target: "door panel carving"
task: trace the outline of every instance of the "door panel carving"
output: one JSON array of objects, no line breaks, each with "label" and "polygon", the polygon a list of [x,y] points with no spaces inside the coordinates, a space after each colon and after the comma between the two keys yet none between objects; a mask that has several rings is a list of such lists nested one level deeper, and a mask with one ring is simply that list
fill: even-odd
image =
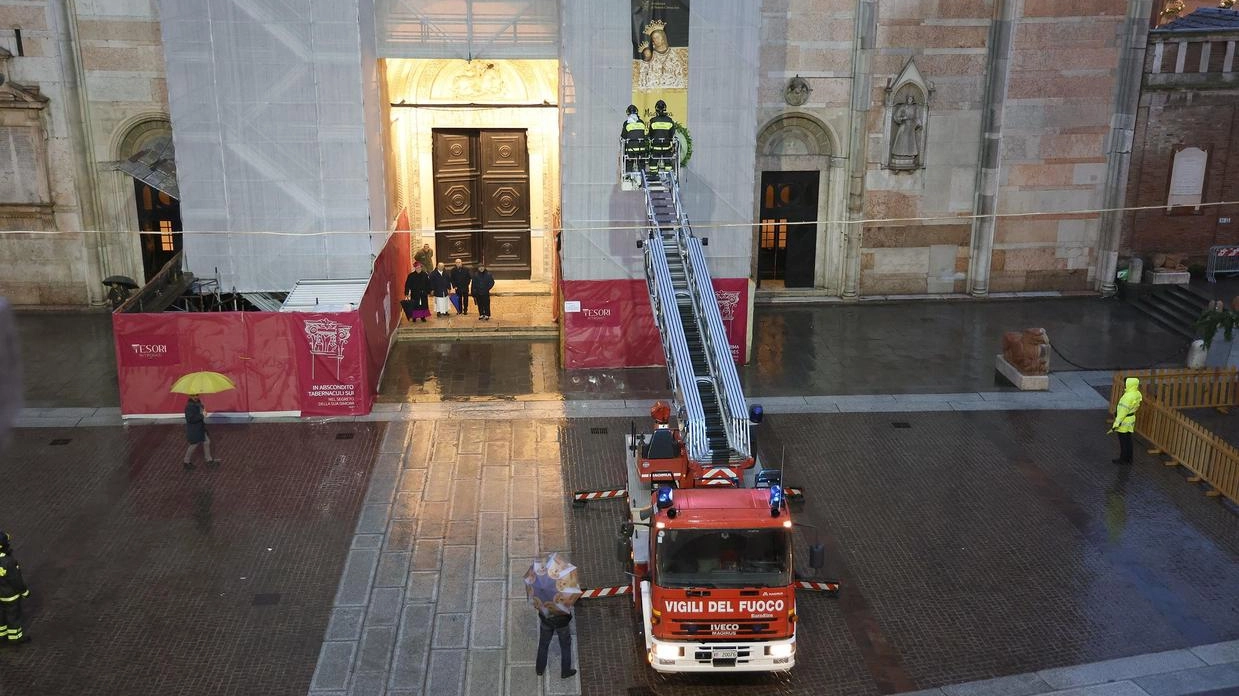
[{"label": "door panel carving", "polygon": [[528,278],[531,270],[529,165],[525,130],[435,130],[434,135],[434,175],[436,234],[436,257],[448,263],[457,258],[468,264],[483,263],[499,278]]}]

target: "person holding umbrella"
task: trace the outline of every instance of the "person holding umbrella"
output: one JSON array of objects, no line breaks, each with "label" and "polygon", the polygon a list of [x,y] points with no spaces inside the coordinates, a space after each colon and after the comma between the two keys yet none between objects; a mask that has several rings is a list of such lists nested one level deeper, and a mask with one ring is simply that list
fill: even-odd
[{"label": "person holding umbrella", "polygon": [[183,465],[186,470],[194,470],[193,455],[199,445],[203,446],[207,467],[217,467],[221,462],[212,456],[210,439],[206,429],[205,419],[208,414],[199,398],[199,394],[208,393],[217,393],[235,388],[235,384],[227,376],[213,372],[195,372],[183,376],[174,383],[171,392],[187,394],[188,398],[184,411],[188,446],[184,458]]},{"label": "person holding umbrella", "polygon": [[561,678],[568,679],[578,672],[572,667],[570,626],[573,616],[573,606],[581,594],[576,567],[552,552],[545,563],[535,561],[524,576],[528,599],[537,612],[539,619],[539,641],[536,656],[535,672],[540,676],[544,673],[548,660],[551,638],[557,636],[561,654]]},{"label": "person holding umbrella", "polygon": [[194,470],[193,455],[199,444],[203,446],[207,467],[214,467],[221,463],[211,455],[211,441],[206,430],[205,417],[208,415],[201,401],[196,394],[190,394],[185,407],[186,433],[188,444],[184,459],[183,465],[186,470]]}]

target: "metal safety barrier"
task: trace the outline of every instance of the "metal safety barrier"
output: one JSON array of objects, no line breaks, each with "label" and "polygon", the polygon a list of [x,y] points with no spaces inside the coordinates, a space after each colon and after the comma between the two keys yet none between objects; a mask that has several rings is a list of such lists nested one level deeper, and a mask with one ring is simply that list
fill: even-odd
[{"label": "metal safety barrier", "polygon": [[1139,411],[1135,433],[1152,444],[1151,454],[1164,454],[1171,459],[1166,465],[1181,465],[1195,474],[1187,480],[1194,483],[1203,482],[1211,486],[1205,493],[1209,496],[1224,496],[1234,502],[1239,502],[1239,450],[1182,413],[1161,403],[1155,398],[1145,397]]},{"label": "metal safety barrier", "polygon": [[1239,246],[1217,245],[1210,248],[1207,261],[1206,276],[1208,282],[1215,283],[1217,273],[1239,273]]},{"label": "metal safety barrier", "polygon": [[1145,398],[1155,398],[1163,405],[1173,409],[1216,408],[1224,411],[1239,403],[1239,367],[1194,370],[1190,369],[1175,369],[1117,372],[1113,376],[1110,400],[1110,414],[1115,413],[1117,404],[1124,391],[1125,378],[1132,377],[1139,378],[1141,392]]}]

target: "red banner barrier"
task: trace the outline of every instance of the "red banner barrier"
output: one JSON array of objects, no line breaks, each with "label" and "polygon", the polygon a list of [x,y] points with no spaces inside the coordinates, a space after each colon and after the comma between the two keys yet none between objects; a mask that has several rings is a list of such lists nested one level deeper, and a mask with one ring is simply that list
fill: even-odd
[{"label": "red banner barrier", "polygon": [[749,289],[749,280],[745,278],[730,278],[728,279],[711,279],[719,307],[723,325],[729,340],[733,359],[739,366],[748,363]]},{"label": "red banner barrier", "polygon": [[[122,415],[160,415],[182,413],[186,396],[170,393],[171,384],[184,373],[207,370],[227,375],[236,383],[237,389],[204,397],[209,411],[251,413],[301,411],[305,414],[365,415],[373,401],[365,377],[364,338],[356,312],[323,314],[248,312],[114,314],[113,327]],[[344,350],[340,355],[311,353],[305,320],[325,320],[348,328],[347,342],[328,346],[321,337],[314,350]],[[341,392],[352,393],[352,398],[341,398]],[[314,326],[326,332],[326,322]]]},{"label": "red banner barrier", "polygon": [[[359,309],[366,345],[368,385],[371,394],[377,393],[381,374],[390,348],[391,338],[399,324],[401,314],[400,301],[403,297],[404,282],[411,269],[410,245],[412,236],[407,232],[397,231],[392,233],[376,259],[372,275],[362,299]],[[407,217],[403,212],[396,222],[398,228],[403,224],[407,226]]]},{"label": "red banner barrier", "polygon": [[304,415],[363,415],[369,413],[394,331],[398,327],[404,282],[411,265],[407,214],[402,213],[378,257],[358,311],[341,313],[255,312],[113,314],[113,324],[122,415],[174,415],[183,412],[185,396],[168,392],[173,382],[187,372],[210,370],[227,375],[237,384],[237,389],[205,397],[210,412],[300,412]]},{"label": "red banner barrier", "polygon": [[302,415],[355,415],[369,412],[371,396],[366,377],[365,336],[358,313],[315,313],[293,312],[283,314],[294,326],[292,333],[298,371],[298,392]]},{"label": "red banner barrier", "polygon": [[[651,309],[645,280],[567,281],[563,281],[565,367],[569,369],[592,368],[619,368],[664,365],[661,342]],[[714,279],[713,284],[734,359],[741,364],[747,361],[749,280],[744,278],[731,279]]]},{"label": "red banner barrier", "polygon": [[294,327],[286,318],[290,315],[274,312],[251,312],[242,314],[248,338],[244,377],[248,412],[279,412],[298,411],[302,408],[298,395],[298,379],[297,356],[289,349],[292,344]]}]

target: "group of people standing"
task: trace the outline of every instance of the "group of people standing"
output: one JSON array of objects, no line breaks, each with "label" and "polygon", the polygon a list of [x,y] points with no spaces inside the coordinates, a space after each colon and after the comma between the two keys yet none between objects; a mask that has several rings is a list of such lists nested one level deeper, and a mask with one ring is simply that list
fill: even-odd
[{"label": "group of people standing", "polygon": [[430,314],[429,297],[434,296],[434,310],[437,317],[449,316],[455,303],[455,312],[459,315],[469,315],[469,297],[474,298],[480,320],[487,321],[491,319],[490,293],[496,283],[493,275],[480,263],[474,272],[464,265],[460,259],[456,259],[452,268],[448,270],[442,262],[434,266],[433,251],[427,243],[415,256],[413,271],[407,276],[404,289],[406,300],[404,304],[406,315],[411,321],[425,321]]},{"label": "group of people standing", "polygon": [[641,119],[636,105],[628,105],[627,115],[621,131],[628,171],[633,172],[646,167],[650,173],[657,174],[660,170],[669,172],[673,170],[675,122],[668,114],[666,103],[662,100],[658,100],[655,106],[655,113],[648,125]]}]

